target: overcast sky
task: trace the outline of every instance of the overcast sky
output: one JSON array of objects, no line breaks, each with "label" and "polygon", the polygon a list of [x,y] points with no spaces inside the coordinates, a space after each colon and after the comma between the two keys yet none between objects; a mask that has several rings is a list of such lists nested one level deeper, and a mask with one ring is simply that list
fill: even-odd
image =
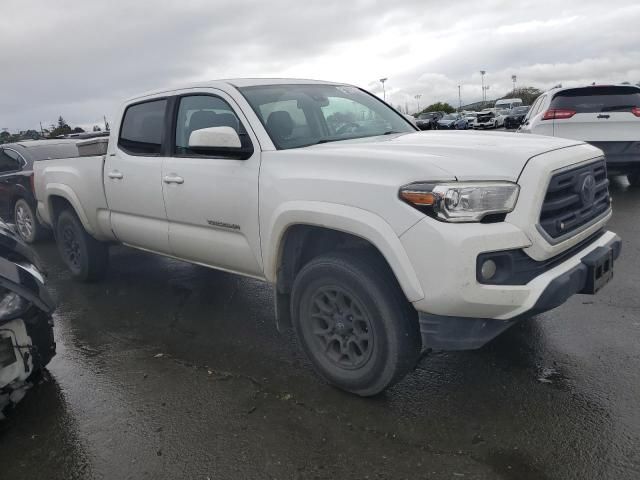
[{"label": "overcast sky", "polygon": [[2,70],[0,77],[0,127],[13,131],[50,125],[60,114],[73,126],[100,123],[104,113],[109,118],[122,100],[141,91],[209,79],[249,76],[275,76],[313,78],[352,83],[383,95],[378,78],[387,77],[387,100],[416,109],[415,94],[422,93],[421,106],[441,100],[457,104],[459,83],[464,104],[481,99],[480,70],[486,70],[486,84],[490,85],[489,99],[504,94],[511,88],[511,75],[517,75],[517,84],[548,88],[558,83],[565,85],[627,81],[640,82],[640,2],[636,0],[473,1],[413,0],[380,2],[367,0],[183,0],[168,2],[153,0],[66,1],[3,0],[0,27]]}]

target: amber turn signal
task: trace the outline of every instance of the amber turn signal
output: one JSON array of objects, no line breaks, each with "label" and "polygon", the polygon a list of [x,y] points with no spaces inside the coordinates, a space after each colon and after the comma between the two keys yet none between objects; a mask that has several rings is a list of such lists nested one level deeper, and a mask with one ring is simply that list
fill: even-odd
[{"label": "amber turn signal", "polygon": [[406,190],[399,193],[402,199],[414,205],[421,206],[431,206],[435,205],[436,201],[436,197],[434,193],[428,192],[423,192]]}]

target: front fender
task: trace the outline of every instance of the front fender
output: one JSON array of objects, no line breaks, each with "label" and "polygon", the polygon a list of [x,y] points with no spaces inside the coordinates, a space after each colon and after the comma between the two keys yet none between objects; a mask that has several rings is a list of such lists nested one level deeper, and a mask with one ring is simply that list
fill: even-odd
[{"label": "front fender", "polygon": [[264,262],[265,276],[268,281],[275,283],[284,235],[289,228],[295,225],[309,225],[327,228],[351,234],[360,237],[374,245],[388,262],[408,300],[414,302],[424,298],[424,294],[410,260],[400,240],[389,224],[376,214],[359,208],[334,203],[311,201],[291,201],[280,205],[266,221],[267,225],[262,228],[262,249]]}]

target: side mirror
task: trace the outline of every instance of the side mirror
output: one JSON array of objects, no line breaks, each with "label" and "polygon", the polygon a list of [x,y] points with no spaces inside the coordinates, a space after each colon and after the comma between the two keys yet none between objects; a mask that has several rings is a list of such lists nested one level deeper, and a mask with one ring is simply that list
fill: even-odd
[{"label": "side mirror", "polygon": [[195,150],[200,149],[236,148],[241,148],[241,142],[238,134],[233,128],[226,126],[222,126],[220,127],[212,127],[195,130],[191,133],[189,138],[188,147]]},{"label": "side mirror", "polygon": [[[221,126],[219,127],[210,127],[192,131],[189,137],[188,148],[193,151],[202,155],[208,155],[233,159],[239,159],[244,160],[252,157],[254,150],[248,137],[244,146],[239,135],[234,128],[227,126]],[[248,134],[242,133],[246,136]]]}]

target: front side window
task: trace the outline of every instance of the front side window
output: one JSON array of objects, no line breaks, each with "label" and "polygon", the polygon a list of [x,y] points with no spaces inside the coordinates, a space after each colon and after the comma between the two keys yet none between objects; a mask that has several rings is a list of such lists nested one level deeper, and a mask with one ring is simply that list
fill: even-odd
[{"label": "front side window", "polygon": [[127,152],[134,155],[156,155],[160,154],[162,145],[165,115],[167,100],[163,99],[133,105],[129,106],[125,111],[120,132],[118,146]]},{"label": "front side window", "polygon": [[192,151],[189,147],[189,139],[193,131],[213,127],[231,127],[238,133],[243,147],[250,147],[250,140],[242,124],[232,108],[226,101],[218,97],[209,95],[195,95],[181,97],[177,117],[175,136],[175,154],[194,156],[212,154],[217,152]]},{"label": "front side window", "polygon": [[0,173],[4,173],[9,172],[20,170],[23,164],[20,155],[12,150],[8,149],[0,149]]},{"label": "front side window", "polygon": [[401,115],[373,96],[355,87],[340,85],[310,84],[284,84],[244,87],[239,89],[260,119],[276,147],[280,149],[296,148],[314,144],[396,133],[405,133],[414,132],[415,128]]}]

